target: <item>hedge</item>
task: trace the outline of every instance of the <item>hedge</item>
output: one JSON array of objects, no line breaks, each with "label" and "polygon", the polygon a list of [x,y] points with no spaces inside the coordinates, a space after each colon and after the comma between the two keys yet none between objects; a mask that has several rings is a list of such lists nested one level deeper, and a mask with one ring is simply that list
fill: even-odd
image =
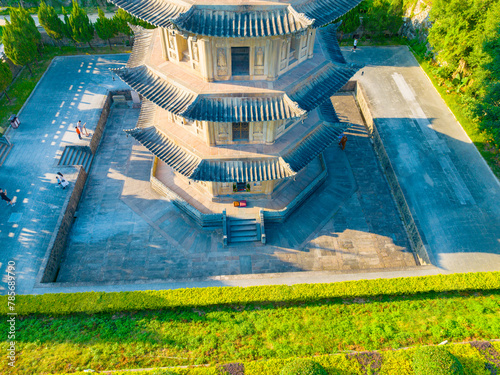
[{"label": "hedge", "polygon": [[[258,286],[248,287],[220,287],[180,289],[155,291],[67,293],[35,295],[17,295],[16,300],[16,311],[18,315],[43,314],[55,316],[77,313],[109,313],[131,311],[169,309],[182,307],[187,308],[220,305],[240,305],[285,302],[291,303],[317,301],[323,299],[406,295],[419,293],[500,289],[500,272],[482,272],[401,278],[348,281],[336,283]],[[0,313],[7,313],[7,296],[0,296]]]},{"label": "hedge", "polygon": [[[379,353],[382,357],[382,364],[378,373],[380,375],[414,375],[412,367],[413,357],[418,348],[409,348],[409,349],[390,351],[380,351]],[[446,345],[446,349],[456,357],[458,358],[464,369],[465,374],[472,375],[491,375],[491,372],[485,368],[486,361],[480,352],[467,343],[453,344]],[[325,355],[312,357],[310,358],[321,365],[329,375],[361,375],[367,373],[361,367],[355,357],[347,354],[336,354],[334,355]],[[244,362],[245,375],[280,375],[280,373],[285,366],[295,361],[295,358],[287,359],[275,359],[264,361]],[[198,367],[196,368],[174,368],[168,370],[177,375],[220,375],[216,367]],[[131,374],[144,375],[151,375],[155,374],[155,370],[151,371],[135,371]],[[130,375],[131,371],[118,371],[109,373],[113,375]],[[500,342],[492,342],[492,345],[498,350],[500,350]],[[81,375],[89,373],[78,372],[71,375]],[[59,375],[70,375],[68,373]],[[104,371],[100,373],[108,373]]]}]

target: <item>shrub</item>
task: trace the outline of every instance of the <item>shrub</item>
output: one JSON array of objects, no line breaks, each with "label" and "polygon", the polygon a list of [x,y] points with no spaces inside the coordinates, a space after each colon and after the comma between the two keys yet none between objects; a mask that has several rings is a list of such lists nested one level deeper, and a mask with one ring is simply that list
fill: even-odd
[{"label": "shrub", "polygon": [[430,346],[426,347],[422,347],[416,350],[413,360],[413,368],[415,375],[464,375],[463,367],[456,357],[449,352],[445,347],[439,346]]},{"label": "shrub", "polygon": [[312,360],[308,359],[298,359],[294,361],[287,364],[281,371],[280,375],[328,375],[325,369],[318,363]]}]

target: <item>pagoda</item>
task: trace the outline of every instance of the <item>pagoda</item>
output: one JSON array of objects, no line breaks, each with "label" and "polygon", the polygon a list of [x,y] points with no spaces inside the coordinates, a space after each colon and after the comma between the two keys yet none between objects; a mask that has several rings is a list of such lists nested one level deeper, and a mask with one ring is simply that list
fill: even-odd
[{"label": "pagoda", "polygon": [[143,97],[141,111],[136,128],[126,131],[155,155],[155,162],[169,168],[178,176],[214,200],[234,197],[251,199],[270,198],[275,191],[292,180],[301,178],[301,171],[335,141],[349,124],[339,122],[329,98],[346,84],[360,67],[347,64],[342,55],[336,37],[337,24],[331,23],[357,5],[361,0],[134,0],[110,0],[116,5],[136,17],[155,25],[155,30],[134,26],[135,40],[133,50],[126,66],[114,72]]}]

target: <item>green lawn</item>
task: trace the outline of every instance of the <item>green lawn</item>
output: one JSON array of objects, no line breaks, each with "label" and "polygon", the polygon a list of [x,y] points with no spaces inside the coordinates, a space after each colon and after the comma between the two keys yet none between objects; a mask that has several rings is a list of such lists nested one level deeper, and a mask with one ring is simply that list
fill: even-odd
[{"label": "green lawn", "polygon": [[[171,310],[89,315],[80,314],[58,317],[30,316],[19,319],[18,326],[17,348],[19,355],[14,373],[54,372],[73,371],[89,368],[97,370],[155,367],[272,359],[328,354],[346,350],[371,350],[398,348],[422,344],[438,343],[444,340],[456,342],[473,339],[487,340],[500,337],[500,290],[484,292],[465,292],[431,293],[408,296],[324,300],[309,303],[255,304],[229,307],[225,306],[182,308]],[[0,366],[0,372],[8,370],[4,360]],[[2,320],[0,330],[6,331],[6,325]],[[1,345],[4,352],[7,345],[4,341]]]},{"label": "green lawn", "polygon": [[131,52],[130,47],[116,46],[110,51],[109,47],[97,47],[93,50],[89,48],[84,48],[64,47],[61,49],[54,47],[45,47],[43,56],[38,63],[33,63],[31,66],[33,73],[31,77],[29,70],[25,68],[7,93],[11,100],[10,104],[5,95],[0,101],[0,135],[3,134],[9,125],[8,120],[12,114],[17,114],[48,67],[53,58],[57,56],[91,54],[103,54]]}]

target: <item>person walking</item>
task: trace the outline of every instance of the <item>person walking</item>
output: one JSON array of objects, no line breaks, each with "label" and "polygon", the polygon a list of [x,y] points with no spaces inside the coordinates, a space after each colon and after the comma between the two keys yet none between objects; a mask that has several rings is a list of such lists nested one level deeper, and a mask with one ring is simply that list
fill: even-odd
[{"label": "person walking", "polygon": [[69,184],[65,179],[62,173],[61,172],[57,172],[56,179],[58,183],[62,188],[63,189],[65,189]]},{"label": "person walking", "polygon": [[347,140],[347,136],[344,134],[339,142],[339,146],[341,146],[341,149],[344,150],[346,145]]},{"label": "person walking", "polygon": [[0,195],[1,199],[6,201],[6,202],[12,206],[16,205],[13,203],[11,199],[7,197],[7,190],[4,190],[0,188]]},{"label": "person walking", "polygon": [[89,136],[90,135],[86,127],[86,123],[85,122],[82,126],[81,121],[80,119],[77,124],[77,125],[80,129],[81,133],[85,135],[85,136]]},{"label": "person walking", "polygon": [[81,133],[81,129],[79,125],[78,124],[75,126],[75,130],[80,140],[82,139]]},{"label": "person walking", "polygon": [[354,52],[356,52],[357,45],[358,43],[358,39],[356,38],[354,38],[353,51]]}]

